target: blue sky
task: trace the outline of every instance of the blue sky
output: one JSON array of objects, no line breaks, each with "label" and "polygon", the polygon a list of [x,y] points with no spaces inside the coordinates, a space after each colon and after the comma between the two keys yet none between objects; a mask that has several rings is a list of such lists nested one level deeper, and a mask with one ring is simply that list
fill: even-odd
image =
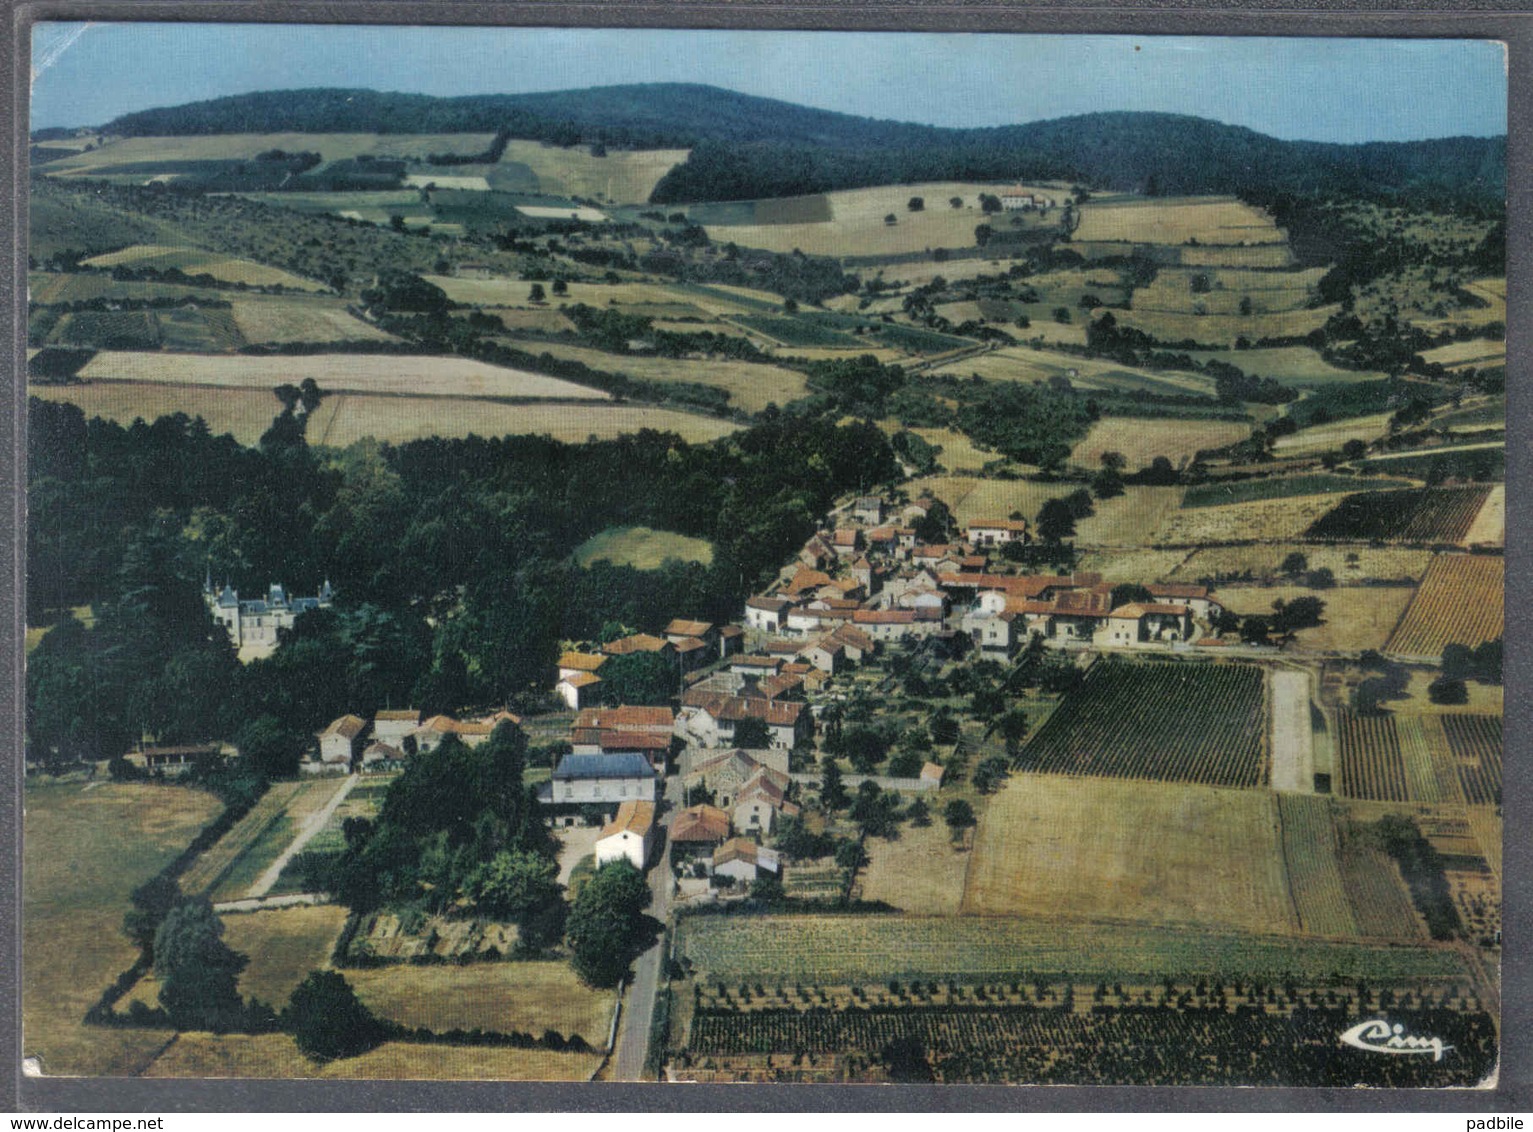
[{"label": "blue sky", "polygon": [[1332,39],[453,28],[140,23],[52,24],[34,27],[32,126],[100,125],[121,113],[257,90],[334,86],[448,95],[537,91],[634,82],[693,81],[853,114],[949,126],[1012,124],[1099,110],[1151,110],[1195,114],[1287,139],[1352,142],[1505,133],[1507,88],[1504,52],[1500,43],[1464,40]]}]

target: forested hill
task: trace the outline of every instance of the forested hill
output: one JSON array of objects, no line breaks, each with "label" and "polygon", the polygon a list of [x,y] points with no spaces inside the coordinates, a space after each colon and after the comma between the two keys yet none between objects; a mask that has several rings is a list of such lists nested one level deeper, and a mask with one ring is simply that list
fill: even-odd
[{"label": "forested hill", "polygon": [[1351,145],[1285,141],[1200,118],[1159,113],[1107,112],[1004,127],[953,129],[862,118],[699,85],[650,84],[543,93],[439,98],[422,95],[327,89],[263,92],[126,115],[102,127],[105,133],[134,136],[259,132],[495,132],[567,145],[581,142],[640,147],[692,147],[693,155],[659,183],[654,199],[666,203],[791,195],[870,185],[940,179],[1047,179],[1075,181],[1098,188],[1169,194],[1248,192],[1340,193],[1378,197],[1411,196],[1495,206],[1505,197],[1505,138],[1450,138],[1416,142]]}]

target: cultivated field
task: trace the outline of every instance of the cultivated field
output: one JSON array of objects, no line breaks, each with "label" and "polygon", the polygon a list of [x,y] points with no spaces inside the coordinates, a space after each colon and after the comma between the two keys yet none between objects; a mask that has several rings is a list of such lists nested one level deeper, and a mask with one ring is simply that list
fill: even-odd
[{"label": "cultivated field", "polygon": [[1279,794],[1276,801],[1281,822],[1282,854],[1300,928],[1304,933],[1335,938],[1355,938],[1359,933],[1339,866],[1339,846],[1329,799],[1305,794]]},{"label": "cultivated field", "polygon": [[1506,342],[1477,339],[1434,348],[1421,353],[1423,360],[1429,363],[1440,364],[1450,369],[1472,365],[1478,367],[1506,364]]},{"label": "cultivated field", "polygon": [[1314,524],[1306,533],[1309,538],[1360,541],[1398,541],[1412,543],[1463,543],[1490,495],[1488,485],[1457,488],[1431,488],[1416,492],[1370,492],[1349,496]]},{"label": "cultivated field", "polygon": [[[1047,773],[1248,787],[1266,784],[1269,770],[1265,741],[1267,731],[1262,669],[1253,666],[1101,660],[1094,664],[1082,684],[1026,743],[1018,759],[1019,769]],[[1126,719],[1134,720],[1131,734],[1123,731]]]},{"label": "cultivated field", "polygon": [[[659,308],[671,313],[688,309],[700,314],[705,312],[692,305],[692,296],[662,284],[642,283],[597,283],[569,282],[566,295],[558,296],[555,306],[582,304],[600,308],[619,307],[627,313],[644,314],[647,308]],[[533,304],[529,297],[532,284],[528,281],[506,278],[473,278],[444,275],[425,275],[426,280],[441,288],[453,302],[497,308],[503,307],[549,309],[549,303]],[[728,308],[730,313],[750,309],[742,305]]]},{"label": "cultivated field", "polygon": [[104,269],[121,266],[134,269],[152,268],[159,270],[179,269],[189,275],[207,275],[224,282],[245,284],[249,286],[279,286],[296,290],[317,292],[327,289],[322,284],[267,265],[193,248],[156,245],[134,245],[121,250],[82,261],[85,266]]},{"label": "cultivated field", "polygon": [[1200,484],[1189,488],[1184,497],[1183,507],[1220,506],[1260,500],[1327,494],[1344,494],[1382,487],[1415,487],[1410,481],[1380,481],[1376,478],[1360,480],[1356,477],[1319,473],[1279,476],[1238,481]]},{"label": "cultivated field", "polygon": [[312,1062],[299,1052],[291,1037],[284,1035],[218,1035],[196,1033],[180,1035],[143,1075],[153,1078],[311,1078],[342,1080],[587,1081],[600,1063],[601,1054],[390,1042],[358,1057],[323,1063]]},{"label": "cultivated field", "polygon": [[30,272],[28,276],[28,298],[30,302],[46,305],[90,301],[98,299],[125,300],[148,300],[162,298],[189,299],[218,298],[222,297],[216,290],[183,285],[141,281],[119,281],[104,273],[76,273]]},{"label": "cultivated field", "polygon": [[418,398],[502,398],[522,400],[611,400],[607,392],[556,378],[462,358],[407,355],[322,354],[298,356],[201,356],[101,351],[80,372],[84,381],[145,382],[269,390],[282,383],[298,384],[305,378],[313,378],[326,393],[382,394]]},{"label": "cultivated field", "polygon": [[1425,926],[1415,908],[1394,861],[1382,851],[1364,842],[1358,835],[1344,830],[1341,839],[1340,864],[1343,883],[1359,932],[1363,937],[1407,942],[1428,939]]},{"label": "cultivated field", "polygon": [[678,953],[693,964],[699,981],[800,980],[839,984],[924,976],[966,978],[1059,974],[1237,977],[1363,977],[1370,980],[1461,975],[1459,957],[1448,951],[1409,947],[1373,947],[1169,926],[1070,922],[1057,918],[828,915],[685,917],[678,934]]},{"label": "cultivated field", "polygon": [[774,365],[724,360],[696,360],[614,355],[588,348],[554,343],[538,343],[530,347],[540,354],[546,353],[557,358],[582,362],[595,369],[626,374],[633,378],[658,382],[691,382],[722,389],[729,393],[731,404],[752,412],[761,410],[770,402],[780,407],[807,394],[807,387],[801,373]]},{"label": "cultivated field", "polygon": [[1271,540],[1294,540],[1304,535],[1312,524],[1335,506],[1335,495],[1317,495],[1257,501],[1232,505],[1195,507],[1176,511],[1154,532],[1153,541],[1160,545],[1182,546],[1250,540],[1256,538]]},{"label": "cultivated field", "polygon": [[243,996],[256,998],[279,1010],[285,1006],[291,993],[311,971],[329,967],[330,954],[347,918],[347,909],[337,905],[317,905],[223,915],[224,941],[237,952],[248,956],[249,964],[240,976],[239,989]]},{"label": "cultivated field", "polygon": [[1455,714],[1422,717],[1422,723],[1435,749],[1440,745],[1436,742],[1438,735],[1452,757],[1466,803],[1472,806],[1500,806],[1502,799],[1503,720],[1498,715]]},{"label": "cultivated field", "polygon": [[1271,378],[1290,386],[1303,387],[1381,379],[1387,375],[1379,372],[1348,370],[1331,365],[1316,351],[1306,346],[1288,346],[1229,351],[1211,351],[1193,352],[1191,356],[1198,361],[1218,360],[1227,362],[1254,376]]},{"label": "cultivated field", "polygon": [[1370,442],[1388,434],[1392,411],[1333,421],[1300,429],[1296,432],[1277,438],[1273,444],[1273,451],[1281,459],[1317,454],[1340,449],[1347,441],[1354,439]]},{"label": "cultivated field", "polygon": [[[861,898],[868,901],[882,901],[905,912],[920,915],[954,915],[958,913],[965,891],[965,874],[971,855],[955,849],[949,830],[940,819],[934,818],[930,826],[922,828],[906,824],[895,841],[869,837],[863,844],[870,861],[860,875]],[[788,873],[790,879],[795,870],[790,866]]]},{"label": "cultivated field", "polygon": [[1366,716],[1341,707],[1336,714],[1340,763],[1339,791],[1347,797],[1363,801],[1436,804],[1457,799],[1439,778],[1420,716],[1383,713]]},{"label": "cultivated field", "polygon": [[[827,193],[831,219],[798,223],[780,223],[770,213],[768,223],[704,224],[711,240],[786,253],[798,249],[808,254],[842,257],[916,254],[936,248],[958,249],[976,246],[975,229],[987,217],[979,210],[977,197],[980,192],[998,193],[1000,186],[953,182],[940,182],[858,189]],[[1046,217],[1027,213],[1025,226],[1057,229],[1060,212],[1056,209]],[[920,212],[908,211],[910,198],[921,197],[926,205]],[[953,209],[948,201],[955,195],[964,199],[963,208]],[[988,220],[996,228],[1011,221],[993,217]],[[890,213],[897,219],[894,225],[884,223]],[[900,269],[891,267],[890,274],[897,276]]]},{"label": "cultivated field", "polygon": [[1128,200],[1086,204],[1080,207],[1080,223],[1073,235],[1075,241],[1181,245],[1185,244],[1216,245],[1285,244],[1286,236],[1266,213],[1230,197],[1195,197]]},{"label": "cultivated field", "polygon": [[1355,652],[1367,649],[1382,649],[1416,591],[1411,587],[1342,586],[1322,591],[1289,585],[1263,586],[1224,585],[1216,593],[1224,607],[1243,616],[1251,614],[1271,615],[1274,601],[1290,602],[1300,597],[1315,597],[1324,602],[1321,626],[1296,631],[1297,648],[1322,651],[1335,650]]},{"label": "cultivated field", "polygon": [[586,146],[565,148],[534,141],[513,139],[507,144],[501,163],[522,165],[536,177],[539,191],[549,195],[595,198],[615,203],[643,203],[648,201],[657,183],[674,166],[686,160],[688,150],[646,150],[630,151],[610,150],[605,157],[594,157]]},{"label": "cultivated field", "polygon": [[[1069,494],[1066,485],[1039,483],[1023,480],[986,480],[950,475],[912,481],[909,488],[913,496],[928,487],[936,497],[947,503],[961,525],[978,518],[1009,515],[1018,510],[1031,521],[1046,500]],[[1077,522],[1077,545],[1139,547],[1150,541],[1150,535],[1179,507],[1183,490],[1179,487],[1148,487],[1135,485],[1127,487],[1124,495],[1095,503],[1095,515]]]},{"label": "cultivated field", "polygon": [[273,149],[295,152],[319,152],[326,161],[337,161],[367,155],[380,158],[423,157],[430,153],[474,154],[486,150],[493,140],[494,134],[316,134],[287,132],[283,133],[116,138],[91,151],[48,164],[49,175],[70,174],[93,175],[109,173],[113,168],[163,162],[250,160]]},{"label": "cultivated field", "polygon": [[1389,653],[1437,660],[1446,644],[1459,643],[1472,647],[1504,635],[1504,560],[1495,556],[1442,554],[1433,560],[1415,597],[1385,648]]},{"label": "cultivated field", "polygon": [[1305,554],[1308,569],[1330,568],[1336,579],[1342,583],[1372,580],[1420,579],[1433,557],[1431,551],[1393,547],[1343,547],[1296,543],[1281,543],[1274,545],[1208,547],[1188,553],[1179,567],[1164,577],[1180,581],[1237,576],[1259,581],[1277,579],[1281,562],[1291,553]]},{"label": "cultivated field", "polygon": [[[439,399],[354,395],[327,396],[308,426],[309,442],[342,447],[368,437],[395,444],[433,436],[449,437],[546,434],[565,442],[580,443],[592,436],[605,440],[646,428],[676,433],[689,442],[704,443],[735,431],[739,426],[717,419],[673,410],[633,405],[517,404],[460,397]],[[205,419],[215,434],[231,433],[243,444],[255,444],[281,408],[268,391],[116,382],[81,386],[32,386],[31,395],[80,405],[88,417],[99,416],[125,424],[179,412]]]},{"label": "cultivated field", "polygon": [[1132,309],[1142,312],[1160,311],[1169,313],[1233,315],[1246,310],[1254,314],[1291,310],[1307,305],[1313,288],[1325,271],[1316,269],[1304,272],[1210,271],[1166,268],[1161,270],[1150,284],[1134,289]]},{"label": "cultivated field", "polygon": [[1214,381],[1200,375],[1176,371],[1152,371],[1123,366],[1116,363],[1018,346],[1002,348],[934,367],[930,372],[966,378],[975,373],[988,380],[1036,383],[1059,377],[1067,378],[1078,389],[1097,389],[1130,392],[1141,390],[1171,395],[1213,395]]},{"label": "cultivated field", "polygon": [[1185,550],[1125,549],[1114,548],[1105,551],[1087,550],[1079,556],[1077,566],[1084,572],[1100,573],[1107,583],[1132,582],[1136,584],[1198,576],[1186,573],[1181,567],[1190,555]]},{"label": "cultivated field", "polygon": [[1042,775],[1013,778],[992,800],[979,826],[964,888],[963,911],[969,914],[1128,920],[1273,933],[1297,930],[1284,869],[1273,794],[1104,779],[1086,781]]},{"label": "cultivated field", "polygon": [[133,1075],[166,1043],[165,1032],[87,1027],[81,1021],[87,1009],[139,953],[120,930],[131,892],[165,867],[218,812],[218,802],[206,793],[174,787],[97,782],[88,784],[28,784],[24,794],[21,923],[21,1043],[27,1055],[40,1055],[48,1075]]},{"label": "cultivated field", "polygon": [[669,560],[696,562],[707,565],[713,561],[713,547],[708,541],[668,531],[659,531],[641,527],[610,528],[588,539],[575,550],[573,557],[577,565],[586,566],[598,561],[645,570],[655,570]]},{"label": "cultivated field", "polygon": [[[1202,344],[1234,344],[1241,336],[1253,341],[1260,339],[1302,336],[1322,327],[1331,316],[1340,310],[1338,305],[1311,309],[1303,307],[1271,313],[1240,315],[1181,313],[1135,309],[1118,313],[1117,320],[1120,325],[1142,330],[1163,342],[1179,342],[1189,340]],[[1241,364],[1241,351],[1235,351],[1226,359],[1237,366]]]},{"label": "cultivated field", "polygon": [[254,344],[357,342],[376,342],[395,341],[394,337],[350,314],[341,302],[329,303],[322,300],[295,300],[283,298],[233,299],[232,312],[240,333],[247,342]]},{"label": "cultivated field", "polygon": [[1148,466],[1156,456],[1163,456],[1179,467],[1190,461],[1201,450],[1218,448],[1245,439],[1250,433],[1250,425],[1239,422],[1195,420],[1147,419],[1114,416],[1099,420],[1072,451],[1072,461],[1096,470],[1102,452],[1113,451],[1123,454],[1130,469]]},{"label": "cultivated field", "polygon": [[1506,513],[1506,488],[1503,483],[1492,487],[1475,519],[1464,536],[1464,545],[1471,546],[1505,545]]},{"label": "cultivated field", "polygon": [[443,1031],[453,1029],[519,1031],[541,1036],[549,1028],[568,1036],[579,1033],[592,1047],[604,1046],[614,1001],[613,992],[584,987],[565,961],[485,962],[462,965],[392,965],[368,969],[349,969],[343,972],[361,1000],[379,1016],[408,1026]]}]

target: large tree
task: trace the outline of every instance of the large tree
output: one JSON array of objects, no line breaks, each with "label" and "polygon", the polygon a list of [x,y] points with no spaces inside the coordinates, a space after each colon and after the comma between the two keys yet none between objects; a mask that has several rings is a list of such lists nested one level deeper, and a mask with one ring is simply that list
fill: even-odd
[{"label": "large tree", "polygon": [[594,987],[612,987],[623,977],[635,952],[643,925],[643,911],[650,901],[650,892],[642,874],[626,860],[618,860],[602,866],[582,888],[569,914],[567,940],[572,952],[572,966],[583,981]]},{"label": "large tree", "polygon": [[155,974],[160,985],[159,1000],[176,1029],[225,1031],[238,1025],[244,1006],[238,991],[238,976],[249,961],[222,941],[223,926],[206,897],[186,898],[169,910],[155,934],[153,949]]},{"label": "large tree", "polygon": [[373,1048],[386,1038],[389,1027],[378,1020],[359,999],[341,972],[315,969],[294,990],[282,1018],[285,1028],[291,1032],[300,1051],[315,1060],[322,1061],[359,1055]]}]

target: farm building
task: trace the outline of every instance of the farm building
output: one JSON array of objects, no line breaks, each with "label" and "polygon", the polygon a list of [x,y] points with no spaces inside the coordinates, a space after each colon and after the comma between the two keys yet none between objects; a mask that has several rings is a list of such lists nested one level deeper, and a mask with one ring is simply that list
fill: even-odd
[{"label": "farm building", "polygon": [[719,655],[726,658],[740,651],[743,646],[745,629],[739,625],[729,624],[721,627],[718,632],[719,644]]},{"label": "farm building", "polygon": [[359,748],[361,737],[368,726],[365,721],[354,715],[347,714],[335,720],[317,735],[319,742],[319,761],[329,767],[349,767]]},{"label": "farm building", "polygon": [[786,797],[787,786],[786,777],[765,767],[758,767],[738,790],[733,799],[732,823],[735,830],[740,833],[769,834],[775,826],[778,814],[797,814],[800,808]]},{"label": "farm building", "polygon": [[646,867],[654,842],[655,802],[630,800],[621,803],[613,820],[602,829],[595,844],[595,856],[598,867],[609,862],[626,859],[641,871]]},{"label": "farm building", "polygon": [[363,750],[360,763],[362,770],[374,772],[392,769],[402,765],[406,757],[402,749],[394,745],[374,738]]},{"label": "farm building", "polygon": [[[621,753],[625,751],[647,751],[659,749],[656,744],[638,741],[641,736],[647,740],[658,739],[667,749],[674,731],[675,714],[669,707],[640,705],[608,708],[587,708],[579,712],[572,726],[571,739],[573,754]],[[631,746],[621,746],[625,742],[633,742]]]},{"label": "farm building", "polygon": [[616,755],[636,754],[646,758],[658,772],[664,772],[672,740],[670,734],[660,735],[644,731],[602,730],[597,733],[594,741],[588,739],[572,748],[574,754],[593,754]]},{"label": "farm building", "polygon": [[709,804],[698,804],[682,810],[673,819],[667,835],[673,852],[706,849],[709,853],[730,836],[730,816],[723,810]]},{"label": "farm building", "polygon": [[939,764],[932,762],[927,762],[923,766],[919,776],[922,782],[930,784],[933,789],[941,786],[945,775],[944,768]]},{"label": "farm building", "polygon": [[838,558],[849,558],[854,556],[862,550],[863,546],[862,531],[856,528],[839,528],[832,535],[830,541],[833,551]]},{"label": "farm building", "polygon": [[712,860],[714,876],[728,876],[739,882],[748,883],[754,881],[761,871],[776,875],[780,872],[779,858],[775,850],[766,848],[742,837],[736,837],[724,843],[714,854]]},{"label": "farm building", "polygon": [[159,746],[140,747],[124,756],[129,764],[148,773],[176,777],[184,773],[200,759],[219,757],[222,749],[216,744]]},{"label": "farm building", "polygon": [[401,744],[404,738],[420,726],[420,712],[411,708],[409,710],[385,710],[376,712],[373,719],[372,735],[377,741],[397,746]]},{"label": "farm building", "polygon": [[601,647],[601,652],[607,656],[621,656],[642,653],[655,653],[667,655],[675,653],[675,646],[667,639],[653,635],[640,633],[609,642]]},{"label": "farm building", "polygon": [[730,660],[729,671],[736,675],[760,678],[776,674],[781,668],[784,662],[778,657],[754,655],[741,655]]},{"label": "farm building", "polygon": [[697,621],[677,618],[671,621],[664,630],[665,637],[674,645],[680,645],[683,641],[696,638],[711,646],[717,643],[718,634],[715,626],[708,622]]},{"label": "farm building", "polygon": [[447,735],[454,735],[467,746],[476,747],[488,740],[496,727],[504,721],[519,726],[521,718],[509,712],[502,711],[479,720],[467,721],[458,721],[447,715],[433,716],[410,733],[420,751],[433,751]]},{"label": "farm building", "polygon": [[1106,643],[1113,645],[1135,645],[1143,643],[1166,643],[1186,640],[1191,631],[1192,621],[1190,607],[1183,605],[1169,605],[1132,603],[1113,610],[1106,620]]},{"label": "farm building", "polygon": [[879,496],[865,496],[855,500],[852,507],[852,517],[858,521],[870,525],[875,525],[882,522],[885,514],[885,501]]},{"label": "farm building", "polygon": [[761,719],[766,723],[771,743],[774,747],[791,748],[812,734],[812,718],[806,705],[800,703],[733,696],[694,689],[684,693],[677,723],[677,734],[686,741],[705,747],[727,746],[733,743],[736,724],[747,718]]},{"label": "farm building", "polygon": [[550,782],[539,790],[539,802],[556,807],[575,807],[586,805],[616,806],[624,801],[654,801],[657,793],[658,777],[648,759],[638,754],[608,755],[604,754],[582,755],[570,754],[563,756]]},{"label": "farm building", "polygon": [[985,547],[1005,545],[1015,541],[1030,542],[1029,525],[1024,519],[977,519],[969,523],[966,530],[966,538],[974,547]]},{"label": "farm building", "polygon": [[782,629],[786,612],[791,608],[793,603],[782,597],[754,596],[746,600],[745,621],[750,628],[765,632],[776,633]]},{"label": "farm building", "polygon": [[681,776],[684,789],[690,791],[699,789],[714,796],[715,804],[724,809],[732,809],[741,790],[760,773],[764,773],[785,791],[789,778],[788,752],[784,750],[751,750],[735,749],[728,751],[689,751],[682,757]]},{"label": "farm building", "polygon": [[607,656],[569,651],[560,657],[558,663],[558,676],[555,688],[556,695],[572,710],[578,711],[589,704],[597,695],[596,688],[601,682],[597,673]]},{"label": "farm building", "polygon": [[1223,609],[1222,604],[1211,595],[1208,587],[1202,585],[1179,583],[1156,583],[1145,586],[1156,602],[1171,604],[1182,604],[1188,606],[1195,617],[1205,619],[1218,615]]}]

